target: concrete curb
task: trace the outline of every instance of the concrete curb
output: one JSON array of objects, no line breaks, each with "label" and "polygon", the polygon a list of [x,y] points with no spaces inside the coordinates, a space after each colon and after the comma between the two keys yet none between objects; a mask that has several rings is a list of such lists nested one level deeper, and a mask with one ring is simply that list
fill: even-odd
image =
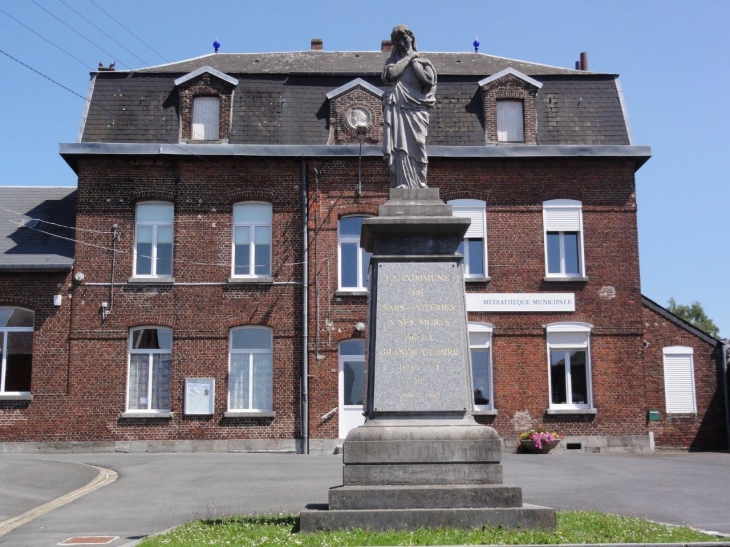
[{"label": "concrete curb", "polygon": [[98,475],[90,482],[84,486],[69,493],[61,496],[0,523],[0,537],[23,525],[57,508],[67,504],[95,490],[112,483],[117,480],[118,476],[116,471],[101,467],[80,463],[77,465],[82,465],[95,468],[99,471]]}]

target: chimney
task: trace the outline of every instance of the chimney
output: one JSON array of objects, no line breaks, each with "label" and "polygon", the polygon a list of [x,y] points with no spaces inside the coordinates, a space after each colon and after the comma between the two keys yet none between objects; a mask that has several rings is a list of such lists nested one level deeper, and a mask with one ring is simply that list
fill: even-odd
[{"label": "chimney", "polygon": [[392,42],[391,40],[382,40],[381,45],[381,52],[391,52],[393,47]]},{"label": "chimney", "polygon": [[576,61],[575,64],[575,70],[581,70],[580,67],[580,61]]},{"label": "chimney", "polygon": [[587,52],[581,52],[580,55],[580,70],[584,71],[588,71],[588,56]]},{"label": "chimney", "polygon": [[314,51],[322,51],[323,49],[323,40],[320,38],[312,38],[311,41],[311,50]]}]

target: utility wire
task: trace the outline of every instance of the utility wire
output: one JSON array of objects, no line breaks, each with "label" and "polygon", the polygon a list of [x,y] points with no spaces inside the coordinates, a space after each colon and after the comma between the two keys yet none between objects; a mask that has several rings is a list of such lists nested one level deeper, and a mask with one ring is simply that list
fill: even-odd
[{"label": "utility wire", "polygon": [[107,33],[68,4],[63,0],[58,0],[63,4],[69,9],[75,13],[80,17],[99,31],[134,57],[141,62],[146,66],[149,66],[149,64],[127,48]]},{"label": "utility wire", "polygon": [[[0,219],[15,225],[54,237],[82,245],[116,253],[127,255],[135,254],[131,251],[123,250],[87,242],[74,238],[64,236],[37,228],[28,226],[23,223],[4,217],[0,216]],[[221,263],[211,263],[188,261],[186,259],[185,264],[201,266],[231,267],[231,262]],[[291,262],[274,265],[278,268],[289,266],[301,265],[305,263],[300,261],[298,262]],[[138,257],[151,259],[154,260],[154,257],[137,253]],[[320,259],[320,262],[326,262],[330,258]],[[254,267],[263,265],[254,265]]]},{"label": "utility wire", "polygon": [[130,34],[138,40],[166,62],[169,63],[171,62],[153,48],[143,40],[135,34],[109,13],[100,6],[93,0],[88,1],[95,6]]},{"label": "utility wire", "polygon": [[89,229],[79,228],[74,226],[70,226],[56,223],[43,219],[37,218],[32,217],[24,213],[19,212],[0,206],[0,210],[1,209],[7,212],[21,216],[29,220],[47,224],[62,228],[79,231],[104,234],[115,233],[112,231],[106,231]]},{"label": "utility wire", "polygon": [[[81,33],[72,27],[57,16],[41,5],[35,0],[30,1],[49,14],[71,30],[80,36],[85,40],[93,45],[99,49],[107,55],[113,60],[115,59],[115,56],[105,50],[100,46],[89,39]],[[119,60],[121,65],[129,69],[130,67]]]},{"label": "utility wire", "polygon": [[83,61],[82,61],[70,53],[53,42],[34,30],[23,23],[8,13],[0,8],[0,12],[1,12],[31,32],[35,34],[71,58],[75,60],[86,68],[90,68],[93,69]]}]

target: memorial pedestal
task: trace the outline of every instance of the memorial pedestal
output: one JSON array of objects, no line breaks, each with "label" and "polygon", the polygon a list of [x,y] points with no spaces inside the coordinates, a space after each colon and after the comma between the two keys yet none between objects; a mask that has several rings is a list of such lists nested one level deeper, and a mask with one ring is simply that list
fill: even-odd
[{"label": "memorial pedestal", "polygon": [[523,504],[521,489],[502,485],[501,440],[493,428],[477,424],[472,417],[472,387],[461,255],[456,254],[470,220],[452,216],[451,207],[440,201],[438,189],[422,189],[392,189],[387,203],[380,207],[379,217],[364,219],[361,245],[372,254],[370,273],[369,336],[366,359],[366,424],[349,432],[343,447],[343,485],[329,490],[329,505],[309,505],[300,515],[301,532],[355,528],[378,530],[398,530],[425,527],[477,527],[485,525],[545,529],[556,527],[554,509]]}]

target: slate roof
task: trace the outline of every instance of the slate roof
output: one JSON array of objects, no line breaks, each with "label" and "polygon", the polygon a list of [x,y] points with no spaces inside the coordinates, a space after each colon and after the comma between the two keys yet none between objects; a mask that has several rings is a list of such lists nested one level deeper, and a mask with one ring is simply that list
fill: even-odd
[{"label": "slate roof", "polygon": [[[84,127],[82,142],[145,143],[179,143],[178,93],[173,80],[207,64],[239,80],[235,89],[230,144],[327,144],[329,105],[326,94],[358,77],[383,90],[380,74],[387,54],[378,52],[345,53],[316,52],[240,54],[217,54],[141,70],[96,73],[92,101]],[[432,112],[428,144],[447,146],[484,146],[483,104],[478,81],[510,66],[543,83],[538,95],[538,144],[595,145],[631,145],[615,75],[584,72],[471,53],[422,53],[436,65],[439,76],[436,106]]]},{"label": "slate roof", "polygon": [[[74,247],[73,242],[43,232],[75,239],[75,230],[52,225],[44,221],[71,227],[75,225],[76,188],[62,187],[0,187],[0,270],[69,270],[73,267]],[[30,221],[30,217],[41,221],[37,223],[29,222],[35,229],[24,226]]]}]

